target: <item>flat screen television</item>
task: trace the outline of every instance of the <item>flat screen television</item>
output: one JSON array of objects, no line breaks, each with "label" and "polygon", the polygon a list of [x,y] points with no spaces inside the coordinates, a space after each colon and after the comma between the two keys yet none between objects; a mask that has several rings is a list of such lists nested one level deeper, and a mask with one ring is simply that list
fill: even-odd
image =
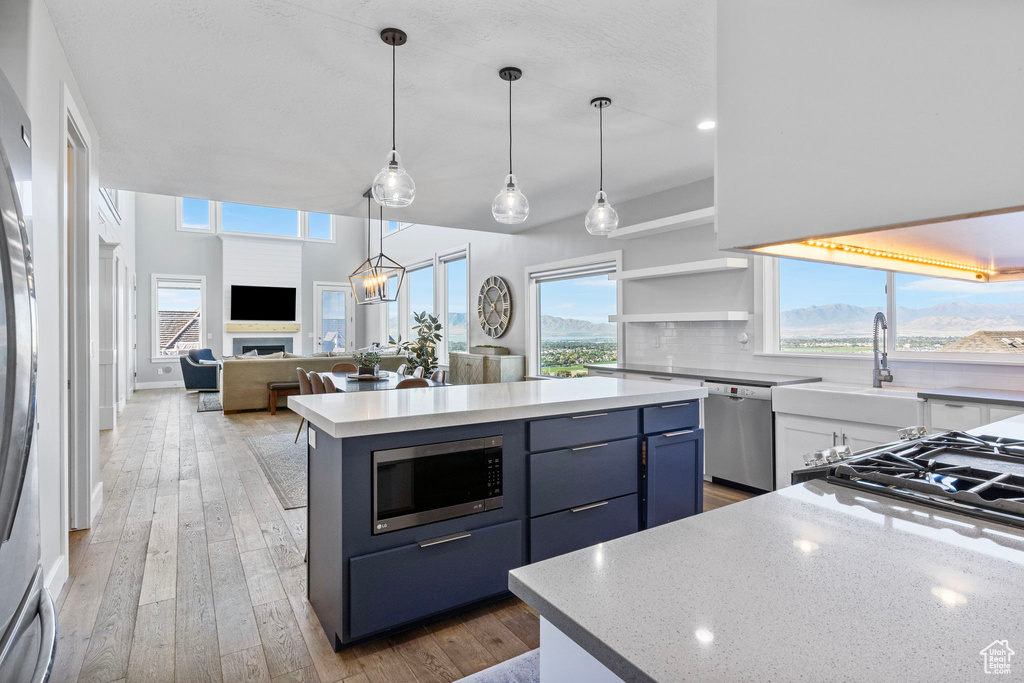
[{"label": "flat screen television", "polygon": [[230,319],[234,321],[296,321],[296,288],[283,287],[251,286],[231,285],[231,304]]}]

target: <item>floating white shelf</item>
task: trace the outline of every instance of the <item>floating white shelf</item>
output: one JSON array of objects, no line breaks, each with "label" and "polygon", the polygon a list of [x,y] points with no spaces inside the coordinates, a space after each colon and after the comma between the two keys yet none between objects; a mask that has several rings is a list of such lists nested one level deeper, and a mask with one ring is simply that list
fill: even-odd
[{"label": "floating white shelf", "polygon": [[633,239],[683,229],[697,227],[714,223],[716,212],[714,206],[705,208],[618,228],[608,236],[613,239]]},{"label": "floating white shelf", "polygon": [[609,315],[609,322],[637,323],[658,322],[692,322],[715,321],[747,321],[751,315],[746,311],[712,311],[709,312],[648,313],[644,314],[631,314]]},{"label": "floating white shelf", "polygon": [[715,259],[639,269],[616,272],[608,275],[608,280],[640,280],[673,276],[746,269],[749,264],[748,260],[743,258],[725,257]]}]

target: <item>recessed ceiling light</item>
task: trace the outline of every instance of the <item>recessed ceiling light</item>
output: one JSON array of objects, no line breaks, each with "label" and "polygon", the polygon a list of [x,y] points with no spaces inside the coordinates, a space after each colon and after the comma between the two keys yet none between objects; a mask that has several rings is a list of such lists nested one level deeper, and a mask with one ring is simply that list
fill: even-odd
[{"label": "recessed ceiling light", "polygon": [[703,130],[710,130],[716,128],[716,122],[712,120],[708,120],[702,122],[697,125],[698,129]]}]

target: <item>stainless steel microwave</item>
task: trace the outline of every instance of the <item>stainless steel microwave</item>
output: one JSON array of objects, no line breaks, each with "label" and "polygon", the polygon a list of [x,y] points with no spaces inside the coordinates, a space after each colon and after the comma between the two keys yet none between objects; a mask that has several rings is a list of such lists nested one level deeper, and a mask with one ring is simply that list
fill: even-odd
[{"label": "stainless steel microwave", "polygon": [[372,531],[375,535],[502,508],[502,436],[480,438],[432,444],[373,452],[373,480]]}]

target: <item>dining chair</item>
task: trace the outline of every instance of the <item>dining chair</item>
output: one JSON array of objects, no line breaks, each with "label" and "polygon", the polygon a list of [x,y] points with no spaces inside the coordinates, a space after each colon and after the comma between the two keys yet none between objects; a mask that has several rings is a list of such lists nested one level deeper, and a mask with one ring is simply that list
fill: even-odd
[{"label": "dining chair", "polygon": [[344,362],[335,364],[332,369],[332,373],[338,374],[347,373],[354,373],[358,372],[358,367],[351,363]]},{"label": "dining chair", "polygon": [[421,366],[415,369],[412,374],[412,377],[417,378],[423,378],[425,374],[425,368]]},{"label": "dining chair", "polygon": [[[308,395],[313,393],[312,386],[309,378],[309,374],[300,367],[296,369],[298,378],[300,393],[300,395]],[[295,438],[294,443],[296,443],[300,435],[306,419],[303,417],[300,422]]]},{"label": "dining chair", "polygon": [[407,373],[408,369],[408,364],[403,363],[398,367],[397,372],[398,375],[404,375]]},{"label": "dining chair", "polygon": [[430,378],[432,381],[444,384],[447,383],[447,370],[437,369],[431,374]]},{"label": "dining chair", "polygon": [[403,380],[398,383],[395,388],[398,389],[421,388],[430,387],[429,383],[423,378],[412,377]]},{"label": "dining chair", "polygon": [[312,387],[312,394],[322,394],[327,393],[322,376],[317,372],[310,372],[309,376]]},{"label": "dining chair", "polygon": [[324,384],[325,389],[325,393],[330,394],[337,393],[337,389],[332,377],[329,375],[323,375],[322,380]]}]

